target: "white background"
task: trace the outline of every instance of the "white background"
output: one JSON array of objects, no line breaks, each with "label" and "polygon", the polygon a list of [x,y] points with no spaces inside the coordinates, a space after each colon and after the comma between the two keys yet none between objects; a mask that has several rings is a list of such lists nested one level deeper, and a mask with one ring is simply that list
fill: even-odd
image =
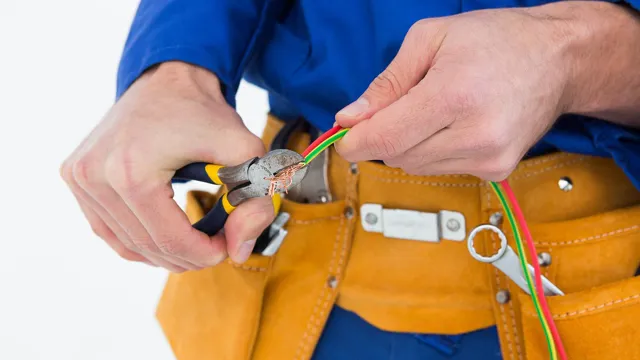
[{"label": "white background", "polygon": [[[70,193],[59,176],[58,168],[64,159],[96,124],[114,101],[117,63],[138,1],[133,0],[0,0],[0,195],[0,359],[63,359],[67,360],[108,359],[173,359],[173,355],[154,317],[155,308],[167,275],[165,271],[123,261],[93,234]],[[238,96],[238,110],[253,132],[261,132],[267,108],[266,93],[244,83]],[[176,200],[182,204],[185,188],[176,188]]]}]

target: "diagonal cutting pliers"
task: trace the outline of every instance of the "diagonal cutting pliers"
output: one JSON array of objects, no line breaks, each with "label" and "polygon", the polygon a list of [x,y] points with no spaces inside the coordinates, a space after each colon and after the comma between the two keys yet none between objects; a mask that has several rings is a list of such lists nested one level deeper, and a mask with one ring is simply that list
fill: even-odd
[{"label": "diagonal cutting pliers", "polygon": [[[173,178],[177,180],[193,180],[218,185],[226,185],[228,190],[217,202],[213,208],[200,220],[192,226],[198,230],[212,236],[222,230],[229,215],[238,205],[251,198],[267,196],[271,185],[270,179],[281,171],[304,161],[303,157],[296,152],[286,149],[277,149],[269,152],[262,157],[254,157],[239,165],[233,166],[225,166],[198,162],[189,164],[177,170]],[[296,186],[306,175],[307,168],[303,167],[294,173],[287,187]],[[279,209],[280,194],[276,193],[273,198],[274,203]],[[279,193],[285,189],[278,189]]]}]

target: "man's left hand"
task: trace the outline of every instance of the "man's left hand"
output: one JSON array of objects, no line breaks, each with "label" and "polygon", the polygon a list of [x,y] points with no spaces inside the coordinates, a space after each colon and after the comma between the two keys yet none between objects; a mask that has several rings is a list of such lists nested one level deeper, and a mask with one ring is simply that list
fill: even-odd
[{"label": "man's left hand", "polygon": [[388,165],[415,175],[470,174],[486,180],[497,181],[505,179],[526,153],[549,129],[558,117],[571,107],[573,99],[572,82],[576,64],[572,46],[574,40],[570,21],[555,16],[542,7],[475,11],[454,16],[422,20],[414,24],[408,32],[398,53],[386,70],[377,77],[361,97],[336,115],[337,124],[351,129],[336,146],[338,152],[349,161],[382,160]]}]

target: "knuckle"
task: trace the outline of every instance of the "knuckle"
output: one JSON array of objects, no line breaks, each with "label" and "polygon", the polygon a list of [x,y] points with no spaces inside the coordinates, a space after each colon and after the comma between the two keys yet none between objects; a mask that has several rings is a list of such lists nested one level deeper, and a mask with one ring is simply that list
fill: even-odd
[{"label": "knuckle", "polygon": [[144,239],[142,240],[133,240],[133,241],[129,243],[131,247],[132,248],[136,248],[138,252],[147,253],[156,253],[158,252],[158,248],[155,243],[154,243],[149,239]]},{"label": "knuckle", "polygon": [[482,164],[478,169],[478,173],[480,177],[486,180],[493,181],[501,181],[507,178],[513,171],[517,165],[517,161],[507,154],[502,156],[494,157],[491,161],[487,161]]},{"label": "knuckle", "polygon": [[254,233],[258,231],[260,232],[264,229],[274,220],[275,216],[272,204],[270,200],[265,206],[255,211],[251,212],[247,214],[247,218],[253,219],[250,222],[246,221],[237,222],[239,226],[243,227],[241,233],[252,237]]},{"label": "knuckle", "polygon": [[262,141],[258,137],[252,136],[250,140],[243,143],[243,151],[247,153],[246,159],[253,156],[262,156],[265,152],[265,147]]},{"label": "knuckle", "polygon": [[490,125],[483,125],[483,128],[478,133],[476,137],[467,145],[470,150],[480,151],[487,153],[498,153],[508,146],[510,140],[508,134],[505,134],[503,128]]},{"label": "knuckle", "polygon": [[139,255],[132,251],[123,247],[124,248],[117,249],[116,252],[117,253],[119,257],[128,261],[136,262],[140,262],[142,261]]},{"label": "knuckle", "polygon": [[392,159],[388,159],[384,160],[385,165],[389,166],[387,167],[398,168],[402,168],[403,164],[403,163],[400,159],[396,158],[390,158]]},{"label": "knuckle", "polygon": [[140,175],[135,170],[136,166],[131,152],[126,150],[113,153],[107,160],[105,164],[105,171],[107,180],[112,187],[119,193],[129,194],[137,191],[143,183]]},{"label": "knuckle", "polygon": [[407,33],[409,35],[414,35],[417,33],[421,33],[426,30],[429,26],[430,27],[433,22],[433,20],[427,19],[421,19],[417,21],[412,25]]},{"label": "knuckle", "polygon": [[413,45],[414,44],[424,44],[423,40],[426,36],[426,33],[431,26],[432,22],[428,19],[421,19],[411,25],[405,37],[404,42],[409,42]]},{"label": "knuckle", "polygon": [[373,156],[378,160],[387,160],[395,157],[400,154],[401,142],[398,138],[391,136],[388,134],[384,135],[376,132],[372,132],[366,136],[366,146],[370,151],[372,156]]},{"label": "knuckle", "polygon": [[163,253],[167,255],[179,256],[184,254],[185,249],[184,245],[181,241],[171,238],[163,238],[156,241],[157,248]]},{"label": "knuckle", "polygon": [[391,66],[377,76],[373,81],[369,87],[369,93],[374,95],[374,97],[391,97],[398,98],[405,94],[399,76],[393,66]]},{"label": "knuckle", "polygon": [[77,160],[72,166],[72,176],[76,183],[83,187],[89,186],[90,182],[90,168],[92,164],[91,160],[87,157],[84,157]]},{"label": "knuckle", "polygon": [[90,226],[93,233],[97,236],[102,239],[107,240],[110,238],[112,233],[110,229],[108,228],[106,224],[102,223],[91,223]]},{"label": "knuckle", "polygon": [[481,92],[472,90],[465,87],[461,88],[457,86],[449,86],[439,95],[444,104],[445,110],[450,113],[456,114],[454,119],[457,120],[466,118],[473,114],[477,113],[482,106],[483,100]]},{"label": "knuckle", "polygon": [[402,169],[406,174],[411,175],[425,175],[425,172],[423,167],[414,165],[408,165],[403,167],[402,168]]},{"label": "knuckle", "polygon": [[73,182],[73,167],[68,160],[64,162],[63,163],[59,169],[59,173],[62,179],[68,184],[74,183]]}]

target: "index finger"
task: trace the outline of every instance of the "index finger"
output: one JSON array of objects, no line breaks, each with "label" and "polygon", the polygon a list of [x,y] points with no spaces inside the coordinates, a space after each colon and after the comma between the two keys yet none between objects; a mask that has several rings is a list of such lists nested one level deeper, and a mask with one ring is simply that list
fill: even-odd
[{"label": "index finger", "polygon": [[387,160],[402,155],[408,150],[451,123],[452,114],[447,113],[446,105],[441,101],[441,97],[434,86],[427,85],[426,80],[428,76],[406,94],[390,105],[374,114],[370,119],[361,122],[352,127],[342,140],[336,143],[336,150],[347,160],[353,162],[372,160]]},{"label": "index finger", "polygon": [[187,216],[173,199],[173,191],[170,185],[165,185],[144,190],[139,189],[124,195],[123,199],[144,226],[159,249],[166,255],[177,257],[202,266],[212,266],[217,264],[226,257],[225,237],[222,233],[211,237],[193,228]]}]

